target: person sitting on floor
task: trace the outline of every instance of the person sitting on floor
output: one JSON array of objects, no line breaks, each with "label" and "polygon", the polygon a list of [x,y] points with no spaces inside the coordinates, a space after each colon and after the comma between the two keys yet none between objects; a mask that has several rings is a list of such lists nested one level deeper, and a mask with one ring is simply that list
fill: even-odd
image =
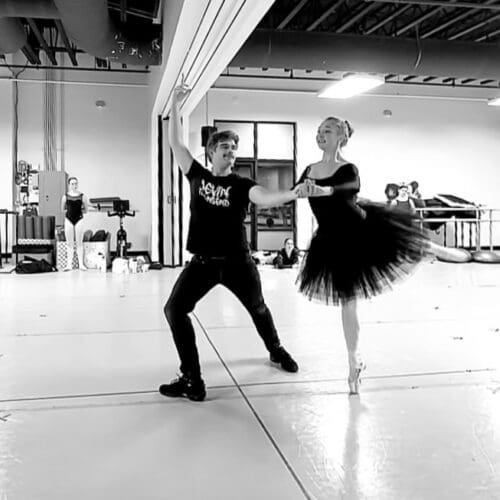
[{"label": "person sitting on floor", "polygon": [[278,254],[273,261],[274,266],[280,269],[285,268],[290,268],[294,265],[298,263],[299,259],[299,250],[295,246],[292,238],[287,238],[284,242],[284,246],[278,253]]}]

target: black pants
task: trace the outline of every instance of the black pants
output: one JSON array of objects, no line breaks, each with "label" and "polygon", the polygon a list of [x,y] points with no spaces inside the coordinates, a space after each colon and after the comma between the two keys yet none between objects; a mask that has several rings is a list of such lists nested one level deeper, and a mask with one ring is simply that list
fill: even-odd
[{"label": "black pants", "polygon": [[196,378],[201,377],[201,371],[193,326],[188,314],[193,311],[197,302],[217,284],[221,284],[233,292],[249,312],[260,336],[269,352],[271,352],[280,346],[280,341],[270,312],[263,299],[260,277],[257,269],[249,254],[235,257],[215,258],[195,256],[181,273],[164,308],[165,315],[170,326],[181,363],[180,368],[181,372],[189,377]]}]

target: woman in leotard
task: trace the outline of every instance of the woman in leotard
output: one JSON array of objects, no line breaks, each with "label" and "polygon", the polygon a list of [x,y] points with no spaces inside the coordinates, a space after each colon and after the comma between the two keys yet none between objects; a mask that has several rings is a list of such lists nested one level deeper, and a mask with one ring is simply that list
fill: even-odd
[{"label": "woman in leotard", "polygon": [[71,270],[75,244],[78,258],[78,263],[79,269],[84,270],[88,269],[84,266],[83,253],[83,217],[87,210],[88,203],[84,194],[78,191],[78,180],[75,176],[68,179],[68,192],[62,197],[61,204],[61,208],[65,216],[64,223],[65,234],[68,247],[67,264],[66,271]]}]

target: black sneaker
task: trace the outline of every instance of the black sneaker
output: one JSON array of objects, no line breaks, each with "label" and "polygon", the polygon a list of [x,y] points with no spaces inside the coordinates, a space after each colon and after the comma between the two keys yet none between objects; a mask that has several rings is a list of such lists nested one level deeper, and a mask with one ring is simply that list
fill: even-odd
[{"label": "black sneaker", "polygon": [[192,401],[203,401],[206,396],[206,392],[205,385],[202,379],[197,380],[193,380],[183,375],[169,383],[160,385],[159,391],[162,395],[170,397],[181,397],[185,396]]},{"label": "black sneaker", "polygon": [[294,373],[298,371],[298,365],[288,352],[282,347],[278,348],[270,353],[270,360],[275,363],[279,363],[282,369],[288,372]]}]

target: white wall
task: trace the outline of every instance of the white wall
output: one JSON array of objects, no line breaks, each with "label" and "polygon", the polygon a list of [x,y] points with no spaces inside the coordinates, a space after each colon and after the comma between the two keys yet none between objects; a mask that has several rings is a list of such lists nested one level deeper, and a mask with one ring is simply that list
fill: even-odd
[{"label": "white wall", "polygon": [[[117,196],[130,200],[130,208],[137,211],[135,218],[125,218],[125,227],[133,250],[149,250],[151,213],[150,158],[150,127],[147,88],[109,87],[95,87],[67,86],[65,100],[65,161],[67,173],[79,177],[81,190],[86,193],[89,198]],[[118,228],[118,217],[109,218],[106,213],[89,213],[84,222],[92,230],[103,228],[112,232],[112,245]],[[95,100],[104,100],[107,104],[103,110],[95,107]]]},{"label": "white wall", "polygon": [[[199,138],[201,124],[212,124],[214,119],[297,121],[297,148],[299,173],[310,163],[322,157],[315,143],[315,133],[320,121],[326,116],[333,115],[348,119],[356,131],[344,152],[348,159],[356,163],[360,171],[362,186],[360,196],[383,201],[386,183],[417,180],[424,196],[431,196],[435,193],[451,193],[478,203],[500,207],[500,109],[488,106],[481,102],[421,99],[385,98],[362,96],[343,101],[320,99],[310,94],[268,92],[264,91],[234,91],[211,89],[208,94],[208,121],[206,101],[202,101],[190,117],[191,146],[198,154],[202,152]],[[298,201],[298,242],[301,249],[306,246],[311,233],[312,217],[306,202]],[[392,110],[392,119],[383,118],[383,109]]]},{"label": "white wall", "polygon": [[[150,151],[150,107],[147,87],[132,87],[85,85],[64,85],[64,110],[65,162],[67,173],[79,178],[80,188],[89,198],[116,196],[130,200],[132,209],[138,210],[135,218],[125,218],[125,227],[133,250],[148,250],[150,246],[151,218]],[[35,167],[43,165],[43,85],[35,83],[19,83],[19,146],[18,159],[26,160]],[[1,82],[0,145],[2,151],[0,181],[1,205],[11,206],[11,198],[5,199],[4,191],[10,193],[11,181],[6,175],[10,157],[10,138],[12,133],[11,102],[11,83]],[[118,228],[118,218],[109,218],[105,212],[88,213],[84,221],[85,228],[94,230],[105,229],[111,232],[113,246]],[[107,103],[105,109],[98,109],[95,105],[95,100],[103,100]]]}]

